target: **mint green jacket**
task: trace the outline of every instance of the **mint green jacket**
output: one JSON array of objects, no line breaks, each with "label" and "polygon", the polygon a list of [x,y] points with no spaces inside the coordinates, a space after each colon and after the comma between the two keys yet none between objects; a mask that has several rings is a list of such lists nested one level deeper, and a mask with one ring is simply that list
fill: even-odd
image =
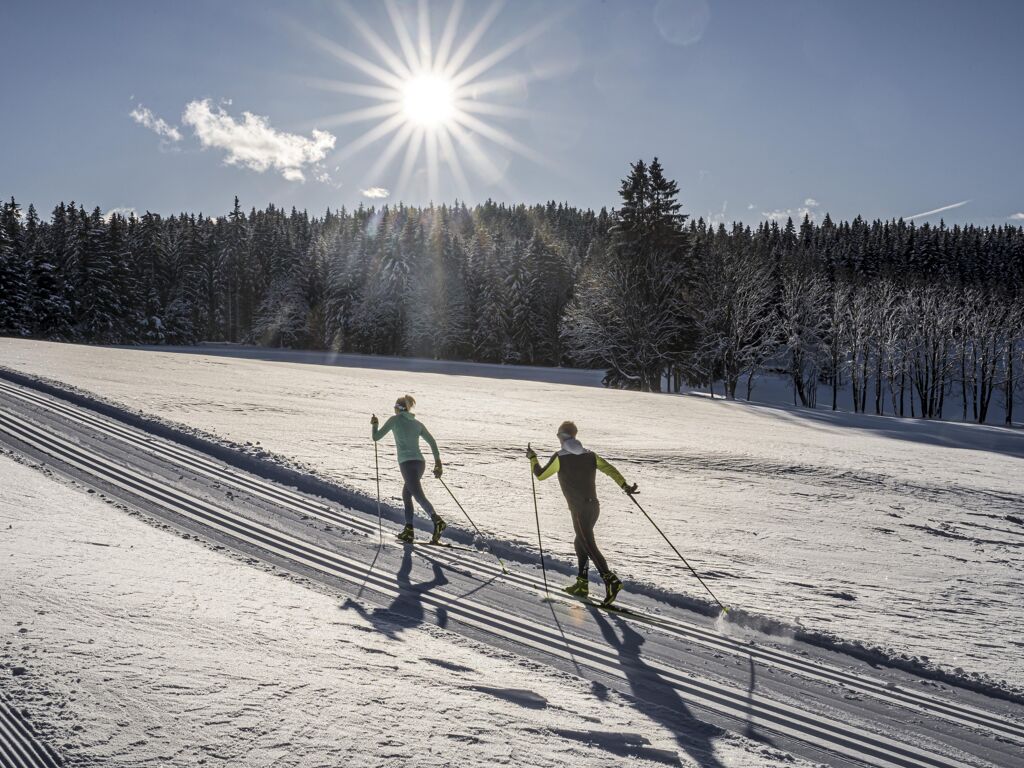
[{"label": "mint green jacket", "polygon": [[419,441],[421,437],[430,446],[435,462],[440,461],[438,447],[433,437],[424,425],[416,420],[415,415],[409,412],[403,412],[390,418],[378,429],[372,427],[372,440],[378,441],[389,432],[393,433],[397,449],[398,463],[416,460],[425,460],[419,448]]}]

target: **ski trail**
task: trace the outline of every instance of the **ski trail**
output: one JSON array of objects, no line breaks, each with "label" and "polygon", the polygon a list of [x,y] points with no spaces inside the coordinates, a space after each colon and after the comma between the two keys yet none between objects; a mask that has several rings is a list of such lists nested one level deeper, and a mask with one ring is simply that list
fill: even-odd
[{"label": "ski trail", "polygon": [[[81,471],[186,518],[279,557],[357,583],[365,579],[368,586],[384,596],[395,597],[399,592],[391,578],[366,572],[365,564],[262,524],[244,518],[207,501],[175,489],[69,441],[0,410],[0,423],[9,435]],[[955,766],[960,762],[787,705],[747,691],[678,672],[674,666],[647,659],[642,664],[666,683],[685,703],[745,720],[756,726],[797,739],[814,747],[879,766]],[[559,632],[440,589],[422,594],[422,602],[434,610],[444,609],[448,615],[464,624],[553,656],[565,657]],[[632,681],[629,655],[624,657],[606,644],[575,634],[566,637],[575,651],[573,660],[616,678]]]},{"label": "ski trail", "polygon": [[0,691],[0,765],[4,768],[56,768],[65,764],[63,759],[47,745],[37,738],[32,727],[25,717],[10,704],[5,694]]},{"label": "ski trail", "polygon": [[[752,634],[756,637],[756,628],[722,622],[718,634],[677,619],[632,612],[626,619],[639,622],[687,641],[745,658],[756,658],[760,663],[776,667],[809,679],[833,682],[881,700],[972,726],[994,731],[1002,736],[1024,741],[1024,726],[996,718],[987,712],[924,694],[913,689],[898,688],[863,675],[856,675],[765,646],[755,647],[750,644]],[[299,514],[370,535],[376,535],[376,525],[361,516],[344,512],[314,501],[293,491],[256,478],[232,471],[198,454],[167,441],[155,439],[141,432],[90,416],[87,411],[68,407],[38,396],[7,389],[0,383],[0,392],[26,396],[36,405],[60,411],[64,417],[76,419],[105,434],[116,437],[148,452],[167,457],[214,481],[230,484],[241,491],[293,509]],[[493,561],[470,563],[465,558],[448,555],[436,549],[429,553],[421,551],[423,557],[544,595],[540,578],[519,572],[502,575],[495,573]],[[556,602],[571,604],[575,601],[555,590],[550,597]]]},{"label": "ski trail", "polygon": [[[1003,736],[1024,739],[1024,727],[994,718],[988,713],[911,689],[896,689],[890,685],[863,675],[854,676],[842,670],[811,662],[799,655],[764,646],[752,647],[751,640],[758,637],[757,616],[742,616],[742,624],[718,622],[718,634],[670,617],[633,612],[629,618],[689,642],[696,642],[716,650],[744,657],[752,654],[762,663],[811,679],[835,682],[876,698],[957,722],[995,731]],[[40,407],[59,413],[64,417],[84,423],[104,434],[114,436],[156,456],[165,457],[217,482],[228,483],[242,492],[293,509],[302,516],[363,532],[369,536],[376,534],[376,526],[362,516],[316,502],[289,489],[228,468],[182,446],[106,420],[93,417],[87,412],[32,393],[9,388],[0,382],[0,391],[24,398]],[[488,579],[499,579],[505,583],[543,595],[543,581],[524,572],[514,572],[500,576],[494,572],[493,562],[468,562],[467,558],[422,551],[422,556],[447,565],[460,567]],[[571,605],[572,600],[556,590],[550,594],[552,600]]]}]

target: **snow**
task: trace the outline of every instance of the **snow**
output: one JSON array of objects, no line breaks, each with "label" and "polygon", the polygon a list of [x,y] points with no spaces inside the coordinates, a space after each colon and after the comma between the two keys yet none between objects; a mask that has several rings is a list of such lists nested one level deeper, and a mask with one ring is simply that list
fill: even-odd
[{"label": "snow", "polygon": [[[375,494],[369,414],[388,415],[396,395],[414,394],[418,412],[440,443],[447,481],[479,526],[490,535],[535,550],[536,534],[524,448],[529,440],[541,456],[556,449],[555,428],[566,417],[577,421],[582,442],[614,463],[641,490],[640,501],[726,604],[838,638],[884,648],[892,656],[914,657],[954,673],[990,675],[1015,687],[1024,684],[1024,608],[1019,601],[1024,563],[1024,486],[1021,482],[1024,434],[1001,427],[908,420],[724,401],[707,397],[655,395],[543,382],[242,359],[212,355],[82,347],[2,339],[0,360],[12,369],[65,382],[129,407],[239,443],[251,442],[365,495]],[[612,568],[633,582],[703,600],[707,596],[649,524],[608,481],[599,478],[603,507],[597,535]],[[537,485],[546,552],[571,563],[571,525],[555,481]],[[391,504],[399,505],[400,484],[391,441],[382,442],[382,488]],[[431,479],[425,487],[440,513],[456,525],[464,525],[445,491]]]},{"label": "snow", "polygon": [[[238,766],[441,765],[597,765],[628,754],[637,767],[690,760],[673,734],[613,692],[597,697],[585,681],[493,650],[427,624],[412,626],[373,614],[371,623],[334,596],[161,527],[0,455],[4,492],[0,499],[0,583],[4,584],[0,629],[0,666],[25,668],[25,674],[4,681],[16,704],[44,725],[56,748],[86,765],[190,766],[225,762]],[[781,752],[725,733],[714,742],[715,757],[728,766],[808,765]]]}]

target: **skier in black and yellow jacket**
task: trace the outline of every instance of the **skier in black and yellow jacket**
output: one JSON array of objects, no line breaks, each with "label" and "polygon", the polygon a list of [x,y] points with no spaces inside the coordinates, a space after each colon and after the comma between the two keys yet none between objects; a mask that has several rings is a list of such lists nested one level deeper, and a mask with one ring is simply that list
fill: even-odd
[{"label": "skier in black and yellow jacket", "polygon": [[609,568],[596,543],[594,531],[600,512],[596,489],[596,472],[599,470],[611,478],[628,494],[637,493],[637,484],[630,486],[614,467],[597,454],[584,448],[577,438],[578,430],[573,422],[567,421],[560,425],[557,435],[562,445],[542,469],[533,449],[526,449],[533,471],[538,480],[544,480],[556,474],[571,514],[575,534],[574,546],[578,561],[578,576],[574,583],[564,590],[574,596],[587,597],[589,589],[588,573],[590,560],[594,562],[606,586],[605,604],[611,604],[622,587],[621,582]]}]

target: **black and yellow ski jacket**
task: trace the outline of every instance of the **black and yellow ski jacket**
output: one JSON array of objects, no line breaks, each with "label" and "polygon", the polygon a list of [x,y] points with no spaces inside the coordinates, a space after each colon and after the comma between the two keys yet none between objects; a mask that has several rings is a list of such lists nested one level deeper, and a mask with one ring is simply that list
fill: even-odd
[{"label": "black and yellow ski jacket", "polygon": [[542,469],[536,456],[531,457],[531,463],[534,474],[540,481],[557,474],[562,491],[570,505],[597,501],[596,480],[596,472],[599,470],[611,478],[621,488],[625,488],[627,484],[625,480],[615,467],[594,452],[585,450],[581,453],[576,453],[561,449],[553,455]]}]

